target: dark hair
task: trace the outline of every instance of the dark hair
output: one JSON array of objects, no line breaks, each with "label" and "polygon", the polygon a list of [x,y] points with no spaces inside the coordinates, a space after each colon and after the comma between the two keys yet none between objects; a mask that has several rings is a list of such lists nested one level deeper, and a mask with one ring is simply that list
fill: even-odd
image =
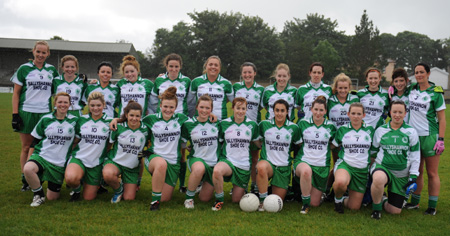
[{"label": "dark hair", "polygon": [[118,119],[118,123],[122,123],[126,121],[127,121],[127,117],[126,117],[130,111],[131,110],[139,110],[142,116],[142,107],[139,103],[134,101],[135,100],[130,100],[125,108],[124,107],[123,113],[119,120]]},{"label": "dark hair", "polygon": [[207,94],[203,94],[203,95],[199,97],[197,101],[196,108],[197,108],[200,102],[203,101],[210,102],[211,108],[212,111],[213,107],[213,101],[211,97]]},{"label": "dark hair", "polygon": [[176,94],[177,90],[177,88],[173,86],[172,86],[167,89],[160,95],[157,97],[159,98],[161,103],[159,104],[162,104],[162,101],[165,100],[175,100],[176,104],[177,107],[178,103],[178,99]]},{"label": "dark hair", "polygon": [[98,65],[97,69],[97,73],[99,73],[99,72],[101,68],[101,67],[106,66],[111,68],[112,73],[113,75],[113,66],[111,62],[107,61],[103,61]]},{"label": "dark hair", "polygon": [[367,79],[368,74],[371,72],[377,72],[377,74],[378,72],[380,79],[382,75],[380,70],[379,69],[374,67],[371,67],[367,69],[365,73],[365,77],[363,77]]},{"label": "dark hair", "polygon": [[310,71],[311,73],[314,66],[318,66],[322,68],[322,72],[324,72],[324,66],[319,62],[315,62],[311,64],[309,69],[309,73]]},{"label": "dark hair", "polygon": [[175,53],[172,53],[168,55],[162,60],[162,64],[164,67],[167,66],[169,61],[174,60],[179,62],[180,63],[180,67],[182,67],[182,60],[181,56]]},{"label": "dark hair", "polygon": [[280,99],[276,101],[275,102],[273,106],[273,112],[275,108],[275,107],[277,104],[281,104],[285,106],[286,110],[289,111],[289,105],[287,101],[283,99]]},{"label": "dark hair", "polygon": [[405,111],[407,110],[406,105],[404,102],[405,101],[400,100],[396,100],[392,102],[391,103],[389,109],[390,112],[392,110],[392,106],[397,104],[399,105],[403,105],[405,109]]},{"label": "dark hair", "polygon": [[357,102],[350,104],[350,106],[348,112],[350,112],[353,107],[357,107],[362,108],[363,112],[363,114],[365,114],[365,110],[363,105],[359,102]]},{"label": "dark hair", "polygon": [[390,84],[393,85],[393,83],[396,78],[400,78],[401,77],[405,78],[405,81],[408,82],[409,80],[407,72],[402,68],[397,68],[393,71],[392,78],[392,79]]},{"label": "dark hair", "polygon": [[315,97],[317,98],[312,102],[311,109],[313,108],[315,104],[323,104],[325,108],[326,111],[327,109],[327,100],[325,96],[317,96],[319,97]]},{"label": "dark hair", "polygon": [[252,67],[255,73],[257,72],[257,69],[255,65],[251,62],[244,62],[240,67],[240,71],[242,74],[243,67],[249,66]]},{"label": "dark hair", "polygon": [[417,63],[414,67],[414,71],[416,67],[419,66],[423,66],[424,67],[426,72],[429,73],[430,73],[430,69],[429,65],[426,64],[422,62]]}]

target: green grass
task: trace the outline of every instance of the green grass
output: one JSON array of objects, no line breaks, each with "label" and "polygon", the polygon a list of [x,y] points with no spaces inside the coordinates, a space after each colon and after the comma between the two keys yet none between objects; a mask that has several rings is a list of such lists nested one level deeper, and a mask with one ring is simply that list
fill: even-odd
[{"label": "green grass", "polygon": [[[242,234],[257,235],[295,234],[312,235],[401,235],[409,234],[418,235],[447,235],[450,231],[450,167],[450,136],[446,141],[447,150],[442,157],[439,169],[442,183],[437,216],[423,216],[428,200],[426,189],[422,194],[421,209],[405,211],[400,215],[389,215],[383,212],[381,221],[370,220],[371,207],[355,211],[346,210],[344,216],[333,212],[333,203],[326,203],[320,207],[312,209],[308,215],[300,215],[301,204],[296,202],[285,203],[282,212],[273,214],[264,212],[246,213],[240,210],[238,204],[232,204],[230,196],[226,193],[224,209],[219,212],[212,212],[210,208],[213,202],[203,203],[196,199],[195,209],[189,210],[183,209],[184,195],[174,191],[172,202],[162,203],[160,212],[150,212],[149,207],[151,196],[150,174],[144,173],[142,187],[135,201],[124,201],[114,205],[110,203],[111,193],[100,195],[95,201],[68,203],[70,190],[63,187],[60,200],[49,201],[37,208],[29,207],[32,197],[32,192],[21,192],[19,158],[20,144],[19,135],[11,130],[11,94],[0,94],[0,99],[4,102],[0,106],[0,143],[1,157],[0,174],[1,178],[0,193],[0,235],[117,235],[121,234],[138,235],[238,235]],[[228,183],[225,187],[225,194],[231,187]],[[447,117],[450,117],[450,109],[447,109]],[[450,131],[450,123],[446,130]]]}]

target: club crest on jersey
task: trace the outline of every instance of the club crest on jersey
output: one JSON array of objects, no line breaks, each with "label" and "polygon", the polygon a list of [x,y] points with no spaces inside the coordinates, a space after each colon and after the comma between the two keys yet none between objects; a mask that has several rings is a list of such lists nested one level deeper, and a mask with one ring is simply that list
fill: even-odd
[{"label": "club crest on jersey", "polygon": [[141,88],[140,86],[138,89],[139,92],[142,92],[143,90],[142,86]]},{"label": "club crest on jersey", "polygon": [[69,134],[72,134],[73,132],[73,128],[69,128],[68,131]]},{"label": "club crest on jersey", "polygon": [[211,132],[214,133],[218,132],[217,131],[217,129],[215,128],[211,128]]},{"label": "club crest on jersey", "polygon": [[379,106],[383,106],[384,104],[384,103],[380,101],[379,104]]},{"label": "club crest on jersey", "polygon": [[407,137],[403,137],[402,140],[403,143],[408,143],[408,138]]},{"label": "club crest on jersey", "polygon": [[287,135],[286,133],[285,140],[289,141],[291,137],[288,133]]},{"label": "club crest on jersey", "polygon": [[113,97],[111,94],[109,95],[108,96],[109,99],[113,99]]},{"label": "club crest on jersey", "polygon": [[427,95],[426,97],[425,95],[422,99],[424,100],[422,101],[427,101],[428,99]]},{"label": "club crest on jersey", "polygon": [[246,136],[250,136],[250,131],[246,130],[248,131],[245,132]]},{"label": "club crest on jersey", "polygon": [[76,90],[77,95],[78,93],[79,95],[81,91],[78,87]]},{"label": "club crest on jersey", "polygon": [[369,136],[365,135],[367,136],[364,137],[365,141],[369,142],[370,141]]},{"label": "club crest on jersey", "polygon": [[140,139],[140,143],[143,143],[144,142],[144,138],[142,136]]},{"label": "club crest on jersey", "polygon": [[107,133],[109,130],[108,128],[104,127],[103,126],[102,131],[103,133]]}]

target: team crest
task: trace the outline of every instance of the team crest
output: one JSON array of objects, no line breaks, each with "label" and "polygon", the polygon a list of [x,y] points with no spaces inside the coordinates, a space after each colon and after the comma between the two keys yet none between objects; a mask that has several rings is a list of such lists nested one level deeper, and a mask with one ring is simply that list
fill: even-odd
[{"label": "team crest", "polygon": [[285,140],[289,141],[291,137],[288,133],[285,137]]},{"label": "team crest", "polygon": [[142,136],[140,139],[140,143],[143,143],[144,142],[144,138]]},{"label": "team crest", "polygon": [[379,106],[383,106],[384,104],[384,103],[380,101],[379,104]]},{"label": "team crest", "polygon": [[68,133],[71,134],[73,133],[73,128],[72,127],[68,129]]},{"label": "team crest", "polygon": [[367,136],[364,137],[365,141],[369,142],[370,141],[369,136],[365,135]]},{"label": "team crest", "polygon": [[217,131],[217,129],[215,128],[211,128],[211,132],[214,133],[218,132]]},{"label": "team crest", "polygon": [[113,99],[113,97],[111,94],[109,95],[108,96],[109,99]]},{"label": "team crest", "polygon": [[103,133],[107,133],[109,130],[108,128],[104,127],[103,126],[102,131]]},{"label": "team crest", "polygon": [[246,130],[248,131],[245,132],[246,136],[250,136],[250,131]]},{"label": "team crest", "polygon": [[407,137],[403,137],[402,140],[403,143],[408,143],[408,138]]},{"label": "team crest", "polygon": [[422,101],[427,101],[428,99],[427,95],[426,97],[425,95],[422,99],[424,100]]},{"label": "team crest", "polygon": [[142,86],[141,88],[140,86],[138,89],[139,92],[142,92],[143,90]]}]

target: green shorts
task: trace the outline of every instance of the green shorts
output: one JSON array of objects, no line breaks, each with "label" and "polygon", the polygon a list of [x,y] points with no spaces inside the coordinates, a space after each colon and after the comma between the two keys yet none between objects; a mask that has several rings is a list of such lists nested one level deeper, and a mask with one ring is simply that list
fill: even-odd
[{"label": "green shorts", "polygon": [[[294,174],[297,167],[300,163],[305,163],[309,165],[312,170],[311,182],[312,186],[322,192],[326,192],[328,177],[330,172],[330,167],[324,166],[326,167],[318,166],[314,166],[307,163],[303,161],[297,161],[295,162],[294,163]],[[300,182],[299,177],[295,176],[297,182]]]},{"label": "green shorts", "polygon": [[433,150],[436,143],[437,142],[438,134],[432,134],[428,136],[419,136],[420,148],[421,154],[425,157],[430,157],[436,155],[436,152]]},{"label": "green shorts", "polygon": [[408,180],[409,176],[403,177],[400,178],[395,176],[390,170],[383,166],[379,164],[373,164],[372,168],[371,169],[371,173],[373,176],[374,171],[378,171],[378,170],[382,171],[387,175],[388,179],[388,184],[387,182],[388,187],[388,191],[396,194],[404,196],[406,194],[405,191],[405,187],[408,182]]},{"label": "green shorts", "polygon": [[192,172],[191,168],[192,166],[195,162],[199,162],[203,163],[203,164],[205,168],[205,172],[203,176],[202,181],[207,182],[213,186],[214,186],[213,183],[212,179],[213,169],[215,167],[211,167],[207,165],[203,159],[194,157],[192,157],[188,159],[188,163],[189,171]]},{"label": "green shorts", "polygon": [[23,122],[22,121],[22,126],[19,132],[22,133],[27,134],[31,134],[36,125],[39,121],[43,115],[48,114],[46,113],[33,113],[20,110],[19,113],[20,116]]},{"label": "green shorts", "polygon": [[[180,164],[174,164],[176,165],[171,164],[166,161],[167,165],[166,175],[165,179],[165,183],[173,187],[175,187],[177,183],[178,178],[180,171]],[[148,167],[151,160],[156,157],[160,157],[160,155],[155,154],[151,154],[146,160],[145,158],[145,167],[148,172],[152,175],[153,174],[149,171]]]},{"label": "green shorts", "polygon": [[82,161],[74,157],[72,157],[69,162],[70,165],[70,163],[74,163],[80,166],[83,170],[84,174],[82,180],[85,183],[90,185],[99,186],[102,176],[102,172],[103,166],[101,165],[97,165],[96,167],[90,168],[85,167],[85,166],[82,162]]},{"label": "green shorts", "polygon": [[273,171],[273,175],[270,182],[271,185],[279,187],[279,188],[288,189],[289,184],[291,179],[291,173],[292,167],[291,165],[285,166],[277,166],[273,165],[270,161],[266,160],[271,166]]},{"label": "green shorts", "polygon": [[128,184],[137,184],[139,175],[140,164],[135,168],[129,168],[121,165],[115,162],[110,159],[108,159],[104,162],[104,166],[107,164],[112,164],[116,166],[119,170],[120,175],[121,173],[122,182]]},{"label": "green shorts", "polygon": [[73,115],[77,117],[81,117],[82,113],[81,110],[69,110],[68,113],[69,114]]},{"label": "green shorts", "polygon": [[39,174],[38,175],[40,180],[43,181],[47,181],[52,182],[56,184],[62,185],[63,183],[65,171],[65,167],[60,167],[52,164],[37,154],[33,154],[29,159],[29,161],[34,161],[38,163],[42,166],[43,170],[43,172]]},{"label": "green shorts", "polygon": [[362,193],[365,193],[369,175],[368,168],[361,168],[363,169],[353,167],[349,165],[344,161],[342,159],[338,159],[334,168],[334,175],[338,169],[345,169],[349,174],[351,179],[348,188],[351,190]]},{"label": "green shorts", "polygon": [[224,177],[224,181],[227,182],[231,182],[232,184],[242,188],[247,189],[250,178],[251,171],[244,170],[234,166],[229,160],[223,159],[219,161],[227,164],[232,170],[232,175],[230,176]]}]

